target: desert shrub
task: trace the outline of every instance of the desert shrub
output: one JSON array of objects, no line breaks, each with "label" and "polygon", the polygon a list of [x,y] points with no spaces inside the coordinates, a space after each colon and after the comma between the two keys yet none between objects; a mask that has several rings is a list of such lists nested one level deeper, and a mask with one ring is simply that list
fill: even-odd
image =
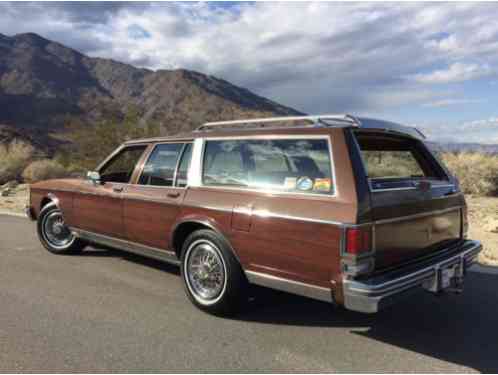
[{"label": "desert shrub", "polygon": [[61,164],[54,160],[43,159],[43,160],[34,161],[26,167],[22,174],[24,181],[31,183],[43,180],[65,177],[69,174]]},{"label": "desert shrub", "polygon": [[489,155],[478,153],[441,153],[441,157],[448,168],[459,180],[464,193],[476,195],[494,195],[498,194],[498,156]]},{"label": "desert shrub", "polygon": [[390,177],[406,177],[416,175],[420,175],[422,172],[420,167],[410,153],[393,151],[363,151],[362,153],[369,177],[373,178]]},{"label": "desert shrub", "polygon": [[9,144],[0,144],[0,185],[12,180],[20,180],[23,171],[30,161],[33,156],[34,150],[32,146],[23,142],[17,141],[13,141]]}]

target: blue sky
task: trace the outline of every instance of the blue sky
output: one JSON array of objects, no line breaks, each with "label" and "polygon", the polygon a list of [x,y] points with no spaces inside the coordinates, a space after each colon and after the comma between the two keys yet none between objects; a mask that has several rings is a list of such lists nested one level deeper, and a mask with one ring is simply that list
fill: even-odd
[{"label": "blue sky", "polygon": [[498,143],[498,3],[198,3],[63,3],[0,3],[0,33],[10,35],[30,31],[65,44],[92,56],[107,57],[150,69],[186,68],[218,76],[282,103],[308,113],[348,113],[380,117],[422,127],[436,141]]}]

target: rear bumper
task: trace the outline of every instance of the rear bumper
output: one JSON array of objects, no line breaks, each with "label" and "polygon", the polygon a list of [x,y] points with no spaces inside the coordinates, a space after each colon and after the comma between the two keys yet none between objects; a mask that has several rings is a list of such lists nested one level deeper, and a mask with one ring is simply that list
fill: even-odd
[{"label": "rear bumper", "polygon": [[370,313],[378,312],[382,308],[393,303],[400,297],[420,287],[424,284],[439,277],[441,267],[456,265],[460,265],[462,272],[462,277],[467,268],[475,261],[479,253],[482,249],[482,245],[477,241],[467,240],[456,247],[450,248],[428,260],[415,264],[381,274],[371,278],[360,280],[355,280],[343,279],[344,306],[348,309],[361,312]]}]

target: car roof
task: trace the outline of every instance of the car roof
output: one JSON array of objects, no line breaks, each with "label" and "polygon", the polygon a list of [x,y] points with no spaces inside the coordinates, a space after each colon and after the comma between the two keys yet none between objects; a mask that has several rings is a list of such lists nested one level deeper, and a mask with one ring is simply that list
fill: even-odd
[{"label": "car roof", "polygon": [[[229,137],[241,137],[251,135],[274,135],[315,134],[323,134],[332,128],[355,128],[359,130],[382,131],[399,134],[418,139],[425,139],[424,134],[415,127],[404,125],[389,121],[379,119],[364,117],[354,117],[350,115],[325,115],[323,116],[314,116],[286,117],[229,121],[209,123],[202,125],[195,131],[170,136],[141,139],[127,141],[125,144],[148,143],[153,143],[173,141],[186,141],[198,138]],[[296,122],[295,118],[299,120],[293,125],[275,126],[270,125],[280,122]]]}]

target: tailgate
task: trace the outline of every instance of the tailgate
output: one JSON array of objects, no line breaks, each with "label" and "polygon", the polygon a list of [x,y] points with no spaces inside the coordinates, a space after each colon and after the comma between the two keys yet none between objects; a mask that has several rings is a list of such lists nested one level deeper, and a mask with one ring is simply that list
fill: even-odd
[{"label": "tailgate", "polygon": [[375,251],[375,269],[380,270],[433,254],[462,239],[462,211],[465,203],[455,184],[454,180],[440,163],[421,141],[407,136],[372,132],[355,132],[356,137],[362,157],[370,192],[370,217],[374,223],[373,244]]}]

